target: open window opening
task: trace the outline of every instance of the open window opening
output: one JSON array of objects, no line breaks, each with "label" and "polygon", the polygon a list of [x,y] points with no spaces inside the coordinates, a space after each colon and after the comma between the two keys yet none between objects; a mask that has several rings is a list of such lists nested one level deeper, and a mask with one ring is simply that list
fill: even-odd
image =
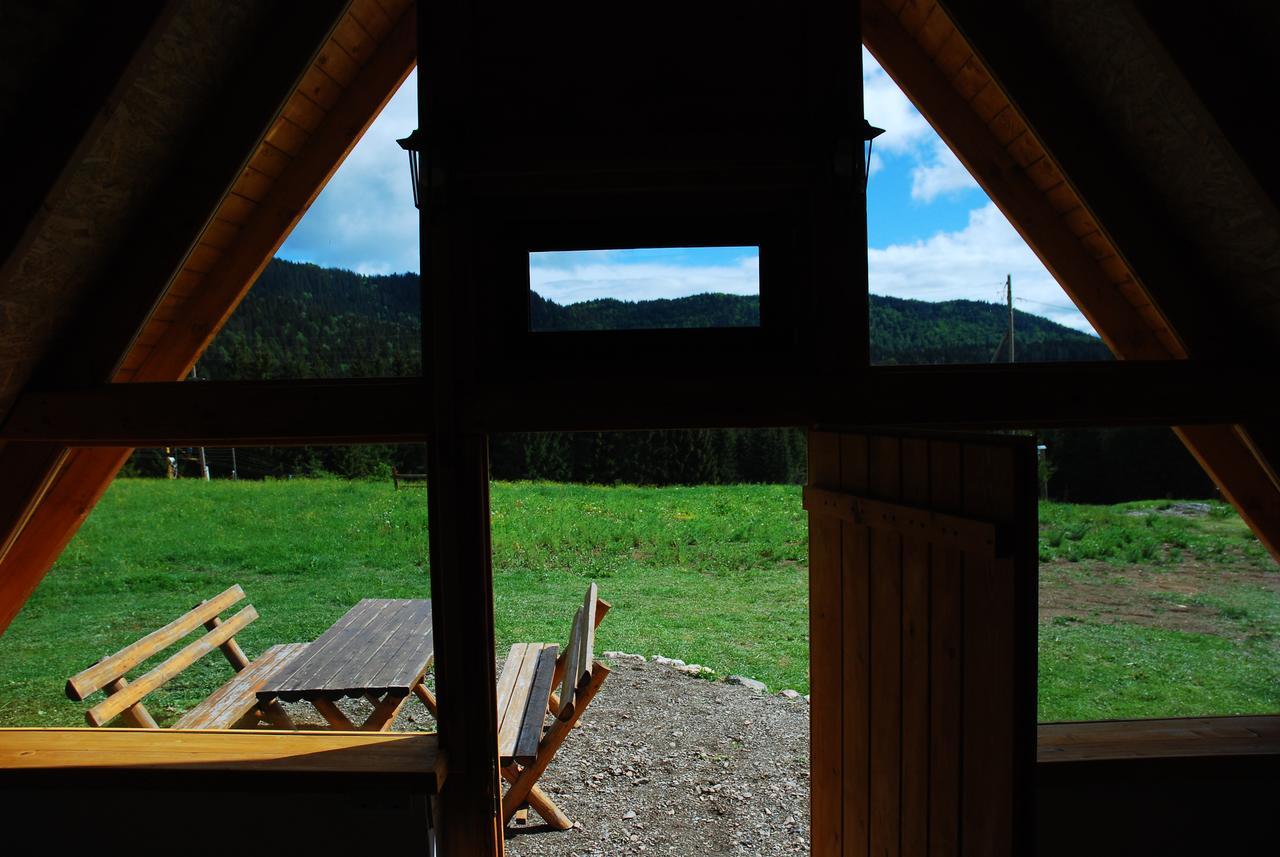
[{"label": "open window opening", "polygon": [[1039,529],[1039,720],[1048,721],[1188,717],[1273,713],[1280,708],[1280,695],[1271,679],[1280,667],[1275,640],[1280,631],[1280,575],[1276,563],[1174,435],[1166,429],[1086,429],[1040,433],[1040,473],[1042,488]]},{"label": "open window opening", "polygon": [[[609,607],[594,636],[594,655],[610,672],[541,777],[541,786],[568,820],[581,820],[607,851],[627,846],[637,834],[652,846],[731,852],[748,830],[754,848],[802,848],[809,837],[808,624],[807,528],[800,495],[805,473],[805,435],[796,429],[704,430],[498,435],[491,437],[491,503],[496,647],[500,674],[534,642],[566,646],[577,609],[592,584]],[[510,827],[507,854],[538,853],[540,836],[524,836],[519,819]],[[528,832],[545,830],[539,810],[531,803]],[[672,788],[687,789],[687,799],[672,801]]]},{"label": "open window opening", "polygon": [[[239,472],[231,473],[232,449],[138,450],[0,640],[0,670],[10,685],[0,712],[0,726],[154,726],[165,728],[331,728],[334,718],[330,703],[351,723],[362,724],[393,706],[400,677],[372,667],[420,659],[426,690],[432,690],[425,498],[420,483],[393,483],[392,461],[421,473],[424,448],[420,446],[308,447],[234,450]],[[387,621],[362,618],[363,636],[333,667],[329,693],[286,692],[267,698],[270,676],[304,660],[310,647],[366,599],[376,599]],[[434,731],[434,720],[421,695],[413,691],[385,726],[400,731]],[[358,456],[381,460],[381,475],[350,480],[310,469],[312,460],[342,460]],[[145,688],[140,709],[113,703],[134,688]],[[209,479],[200,474],[201,453],[209,464]],[[428,647],[410,647],[413,634]],[[357,682],[341,688],[343,675]]]},{"label": "open window opening", "polygon": [[867,196],[871,363],[875,364],[1022,363],[1111,359],[1111,353],[1080,310],[940,136],[866,49],[862,53],[865,112],[871,121],[887,130],[873,142]]},{"label": "open window opening", "polygon": [[538,251],[529,253],[530,306],[530,331],[537,332],[600,330],[647,330],[692,328],[759,327],[761,322],[760,299],[760,248],[755,246],[717,246],[621,249],[578,251]]}]

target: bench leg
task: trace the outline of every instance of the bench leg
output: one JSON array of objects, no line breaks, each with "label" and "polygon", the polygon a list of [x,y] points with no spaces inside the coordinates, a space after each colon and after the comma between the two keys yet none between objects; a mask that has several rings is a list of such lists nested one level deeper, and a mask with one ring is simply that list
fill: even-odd
[{"label": "bench leg", "polygon": [[373,712],[359,729],[363,731],[383,731],[390,728],[393,724],[397,714],[408,698],[408,694],[398,695],[388,693],[381,701],[377,703]]},{"label": "bench leg", "polygon": [[[535,810],[551,827],[561,830],[569,830],[573,824],[563,812],[540,787],[535,784],[531,788],[527,796],[527,804]],[[518,779],[521,772],[519,768],[513,766],[502,770],[502,775],[508,782],[513,783]],[[513,812],[513,817],[517,816],[522,807]],[[504,824],[510,821],[509,817],[504,819]]]},{"label": "bench leg", "polygon": [[607,668],[597,661],[593,666],[591,677],[587,685],[576,693],[573,715],[567,720],[556,720],[539,745],[537,755],[533,763],[519,771],[503,799],[502,806],[504,827],[518,808],[528,800],[532,803],[530,796],[538,780],[563,742],[574,727],[609,673]]},{"label": "bench leg", "polygon": [[261,719],[267,722],[277,729],[295,729],[296,727],[289,715],[278,700],[274,700],[260,707]]},{"label": "bench leg", "polygon": [[313,705],[332,728],[344,731],[351,731],[356,728],[340,709],[330,699],[319,698],[312,701]]},{"label": "bench leg", "polygon": [[438,719],[438,715],[436,698],[426,686],[423,682],[419,681],[413,688],[414,692],[423,703],[434,718]]}]

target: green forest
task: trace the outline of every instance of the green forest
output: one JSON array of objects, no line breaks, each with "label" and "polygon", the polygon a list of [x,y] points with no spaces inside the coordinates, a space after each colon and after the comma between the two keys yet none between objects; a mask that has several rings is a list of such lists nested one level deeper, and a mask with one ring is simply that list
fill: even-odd
[{"label": "green forest", "polygon": [[[400,377],[420,374],[422,366],[419,279],[415,273],[372,276],[278,259],[272,261],[201,359],[196,370],[201,380],[250,380],[343,377]],[[795,483],[805,479],[805,443],[800,429],[781,429],[503,434],[491,439],[492,473],[499,480],[535,479],[592,483],[668,484]],[[1049,496],[1080,502],[1114,502],[1134,498],[1210,496],[1213,486],[1168,429],[1046,431],[1039,440],[1046,445]],[[870,309],[872,361],[877,364],[987,363],[996,355],[1007,325],[1007,309],[1002,305],[962,300],[935,303],[872,295]],[[567,330],[753,326],[760,322],[758,297],[714,294],[650,301],[595,300],[564,306],[531,294],[531,327],[545,331]],[[389,476],[392,469],[420,473],[424,468],[423,446],[240,448],[205,451],[213,476],[251,478],[305,476],[329,473],[349,477]],[[1111,359],[1099,339],[1026,312],[1014,311],[1018,362]],[[164,475],[166,452],[152,449],[137,451],[125,472],[134,475]],[[199,475],[195,450],[172,450],[182,476]]]}]

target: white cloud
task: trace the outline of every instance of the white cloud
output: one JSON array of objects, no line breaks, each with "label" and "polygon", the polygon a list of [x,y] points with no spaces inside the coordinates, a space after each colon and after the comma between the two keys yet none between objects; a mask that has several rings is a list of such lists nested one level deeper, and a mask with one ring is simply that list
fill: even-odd
[{"label": "white cloud", "polygon": [[868,250],[870,291],[875,294],[935,301],[965,299],[995,302],[1001,299],[1006,274],[1012,275],[1016,308],[1092,334],[1092,328],[1008,221],[992,202],[970,212],[968,224],[962,229],[952,232],[940,232],[926,239]]},{"label": "white cloud", "polygon": [[651,262],[625,262],[610,260],[607,251],[601,251],[601,261],[573,261],[558,264],[549,260],[549,256],[530,265],[530,287],[539,295],[562,305],[603,298],[633,301],[680,297],[706,293],[759,294],[759,255],[746,256],[731,264],[706,265]]},{"label": "white cloud", "polygon": [[873,175],[883,167],[883,154],[911,159],[912,199],[928,204],[939,197],[977,188],[976,182],[934,130],[864,46],[863,64],[864,113],[872,124],[887,129],[873,144],[871,171]]},{"label": "white cloud", "polygon": [[932,202],[937,197],[978,187],[967,169],[941,139],[935,139],[932,149],[932,161],[916,165],[911,171],[912,184],[911,195],[913,199],[926,203]]},{"label": "white cloud", "polygon": [[340,167],[277,254],[288,259],[351,269],[364,274],[419,271],[418,215],[414,207],[406,153],[394,142],[417,127],[417,87],[415,70],[396,93]]},{"label": "white cloud", "polygon": [[875,140],[872,150],[900,154],[911,153],[935,134],[931,127],[864,46],[862,53],[863,63],[863,84],[864,114],[873,125],[884,128],[886,132]]}]

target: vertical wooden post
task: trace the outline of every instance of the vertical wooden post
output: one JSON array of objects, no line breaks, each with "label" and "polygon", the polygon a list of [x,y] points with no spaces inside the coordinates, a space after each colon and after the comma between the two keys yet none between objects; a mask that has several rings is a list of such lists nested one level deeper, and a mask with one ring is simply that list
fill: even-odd
[{"label": "vertical wooden post", "polygon": [[[821,516],[810,516],[809,535],[810,598],[809,609],[810,637],[810,680],[812,701],[810,730],[811,774],[811,831],[812,853],[817,857],[838,857],[843,851],[842,773],[843,769],[842,676],[842,633],[841,522]],[[840,470],[839,436],[824,432],[811,432],[809,436],[808,469],[810,484],[821,487],[839,488]]]},{"label": "vertical wooden post", "polygon": [[[450,180],[451,135],[457,135],[448,87],[419,86],[419,126],[425,137],[420,174],[422,275],[423,351],[432,404],[428,446],[427,482],[438,732],[451,771],[439,799],[438,840],[442,857],[497,857],[503,853],[500,819],[501,793],[497,742],[496,683],[489,520],[487,436],[462,429],[460,413],[476,369],[476,346],[482,326],[473,296],[478,290],[469,261],[484,237],[473,235],[467,189]],[[419,16],[418,40],[421,80],[440,82],[453,79],[453,71],[464,67],[465,15],[451,4],[436,4]]]}]

